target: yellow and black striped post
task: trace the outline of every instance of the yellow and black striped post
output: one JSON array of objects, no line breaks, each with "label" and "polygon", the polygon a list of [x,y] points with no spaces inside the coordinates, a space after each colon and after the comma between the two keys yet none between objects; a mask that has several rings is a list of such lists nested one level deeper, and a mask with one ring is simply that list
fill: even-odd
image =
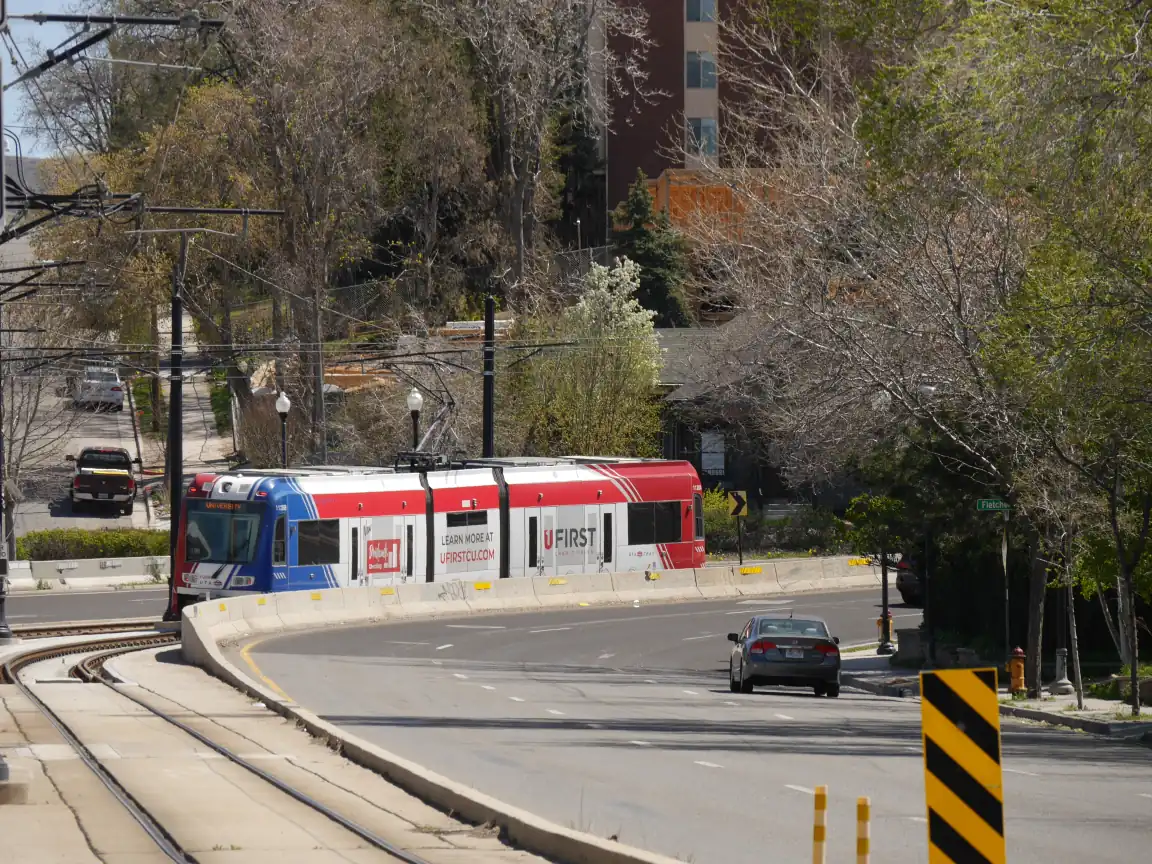
[{"label": "yellow and black striped post", "polygon": [[856,855],[857,864],[869,864],[870,856],[870,798],[861,796],[857,801],[857,822]]},{"label": "yellow and black striped post", "polygon": [[997,677],[995,669],[961,669],[921,673],[923,748],[924,752],[930,864],[1006,864]]},{"label": "yellow and black striped post", "polygon": [[815,803],[813,841],[813,864],[825,864],[826,830],[827,796],[827,786],[818,786],[815,790]]}]

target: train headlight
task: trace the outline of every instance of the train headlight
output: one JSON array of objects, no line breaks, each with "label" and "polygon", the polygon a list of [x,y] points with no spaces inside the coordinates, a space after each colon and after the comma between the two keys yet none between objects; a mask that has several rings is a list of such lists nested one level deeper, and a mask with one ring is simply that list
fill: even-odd
[{"label": "train headlight", "polygon": [[239,576],[232,578],[231,587],[238,588],[243,588],[253,586],[255,579],[253,576]]}]

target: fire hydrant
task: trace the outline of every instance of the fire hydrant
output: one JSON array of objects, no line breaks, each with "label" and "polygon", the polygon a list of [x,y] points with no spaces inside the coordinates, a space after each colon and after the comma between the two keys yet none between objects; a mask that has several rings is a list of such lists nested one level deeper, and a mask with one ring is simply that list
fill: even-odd
[{"label": "fire hydrant", "polygon": [[1010,679],[1010,692],[1014,694],[1026,691],[1024,674],[1025,664],[1025,653],[1021,648],[1017,647],[1013,651],[1011,656],[1007,663],[1007,667]]},{"label": "fire hydrant", "polygon": [[876,623],[878,628],[878,641],[882,644],[891,643],[893,616],[890,610],[887,614],[887,628],[885,628],[885,619],[883,616],[877,619]]}]

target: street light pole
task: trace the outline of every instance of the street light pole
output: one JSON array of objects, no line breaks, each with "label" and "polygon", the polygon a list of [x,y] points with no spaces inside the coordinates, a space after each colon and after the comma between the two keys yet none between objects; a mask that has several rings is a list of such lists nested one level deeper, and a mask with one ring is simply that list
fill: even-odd
[{"label": "street light pole", "polygon": [[423,404],[423,397],[419,389],[414,387],[407,396],[407,406],[410,412],[412,424],[412,448],[414,452],[419,449],[419,419]]},{"label": "street light pole", "polygon": [[288,450],[287,423],[289,414],[291,407],[291,403],[285,392],[280,392],[275,404],[276,411],[279,415],[281,422],[281,460],[283,469],[287,469],[288,465]]},{"label": "street light pole", "polygon": [[188,231],[180,230],[179,235],[179,257],[173,273],[173,284],[171,298],[172,333],[171,340],[168,431],[168,467],[170,538],[169,547],[169,606],[162,618],[166,621],[179,620],[180,613],[175,581],[178,568],[177,557],[183,490],[183,428],[182,424],[183,348],[183,286],[187,263]]},{"label": "street light pole", "polygon": [[0,301],[0,644],[6,644],[14,641],[16,637],[11,630],[6,617],[6,605],[8,582],[8,522],[6,508],[5,482],[6,484],[4,437],[4,425],[6,421],[4,406],[4,394],[5,380],[3,374],[3,361],[2,357],[3,341],[2,319],[3,303]]}]

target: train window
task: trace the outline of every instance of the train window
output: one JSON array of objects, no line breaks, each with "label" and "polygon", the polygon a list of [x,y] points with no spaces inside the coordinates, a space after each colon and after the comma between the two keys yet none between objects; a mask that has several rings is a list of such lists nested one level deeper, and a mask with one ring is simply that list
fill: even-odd
[{"label": "train window", "polygon": [[352,559],[351,574],[351,578],[358,579],[360,575],[359,570],[359,532],[358,528],[351,528],[351,555]]},{"label": "train window", "polygon": [[652,503],[642,503],[638,504],[628,504],[628,545],[650,545],[655,542],[654,523],[654,509]]},{"label": "train window", "polygon": [[298,522],[298,546],[297,565],[302,566],[335,564],[340,562],[339,520],[308,520]]},{"label": "train window", "polygon": [[537,517],[530,517],[528,531],[528,568],[536,567],[538,563],[538,539],[537,535],[538,529],[538,521]]},{"label": "train window", "polygon": [[704,525],[704,515],[702,495],[696,494],[693,499],[693,508],[695,528],[695,540],[703,540],[705,536]]},{"label": "train window", "polygon": [[682,529],[680,509],[680,502],[647,502],[628,505],[628,545],[647,545],[680,542],[682,538]]},{"label": "train window", "polygon": [[277,517],[274,527],[272,561],[273,566],[281,566],[286,565],[287,561],[286,540],[286,518],[283,514]]},{"label": "train window", "polygon": [[654,507],[654,527],[656,543],[677,543],[682,541],[682,517],[681,512],[682,502],[675,501],[655,502]]},{"label": "train window", "polygon": [[614,545],[612,519],[612,514],[606,512],[603,519],[603,532],[602,536],[603,548],[603,561],[606,563],[613,561],[613,549]]},{"label": "train window", "polygon": [[477,511],[455,512],[446,514],[447,528],[458,528],[483,525],[488,525],[488,514],[486,510],[481,510]]},{"label": "train window", "polygon": [[406,572],[409,576],[413,574],[414,570],[414,527],[411,525],[406,525]]}]

